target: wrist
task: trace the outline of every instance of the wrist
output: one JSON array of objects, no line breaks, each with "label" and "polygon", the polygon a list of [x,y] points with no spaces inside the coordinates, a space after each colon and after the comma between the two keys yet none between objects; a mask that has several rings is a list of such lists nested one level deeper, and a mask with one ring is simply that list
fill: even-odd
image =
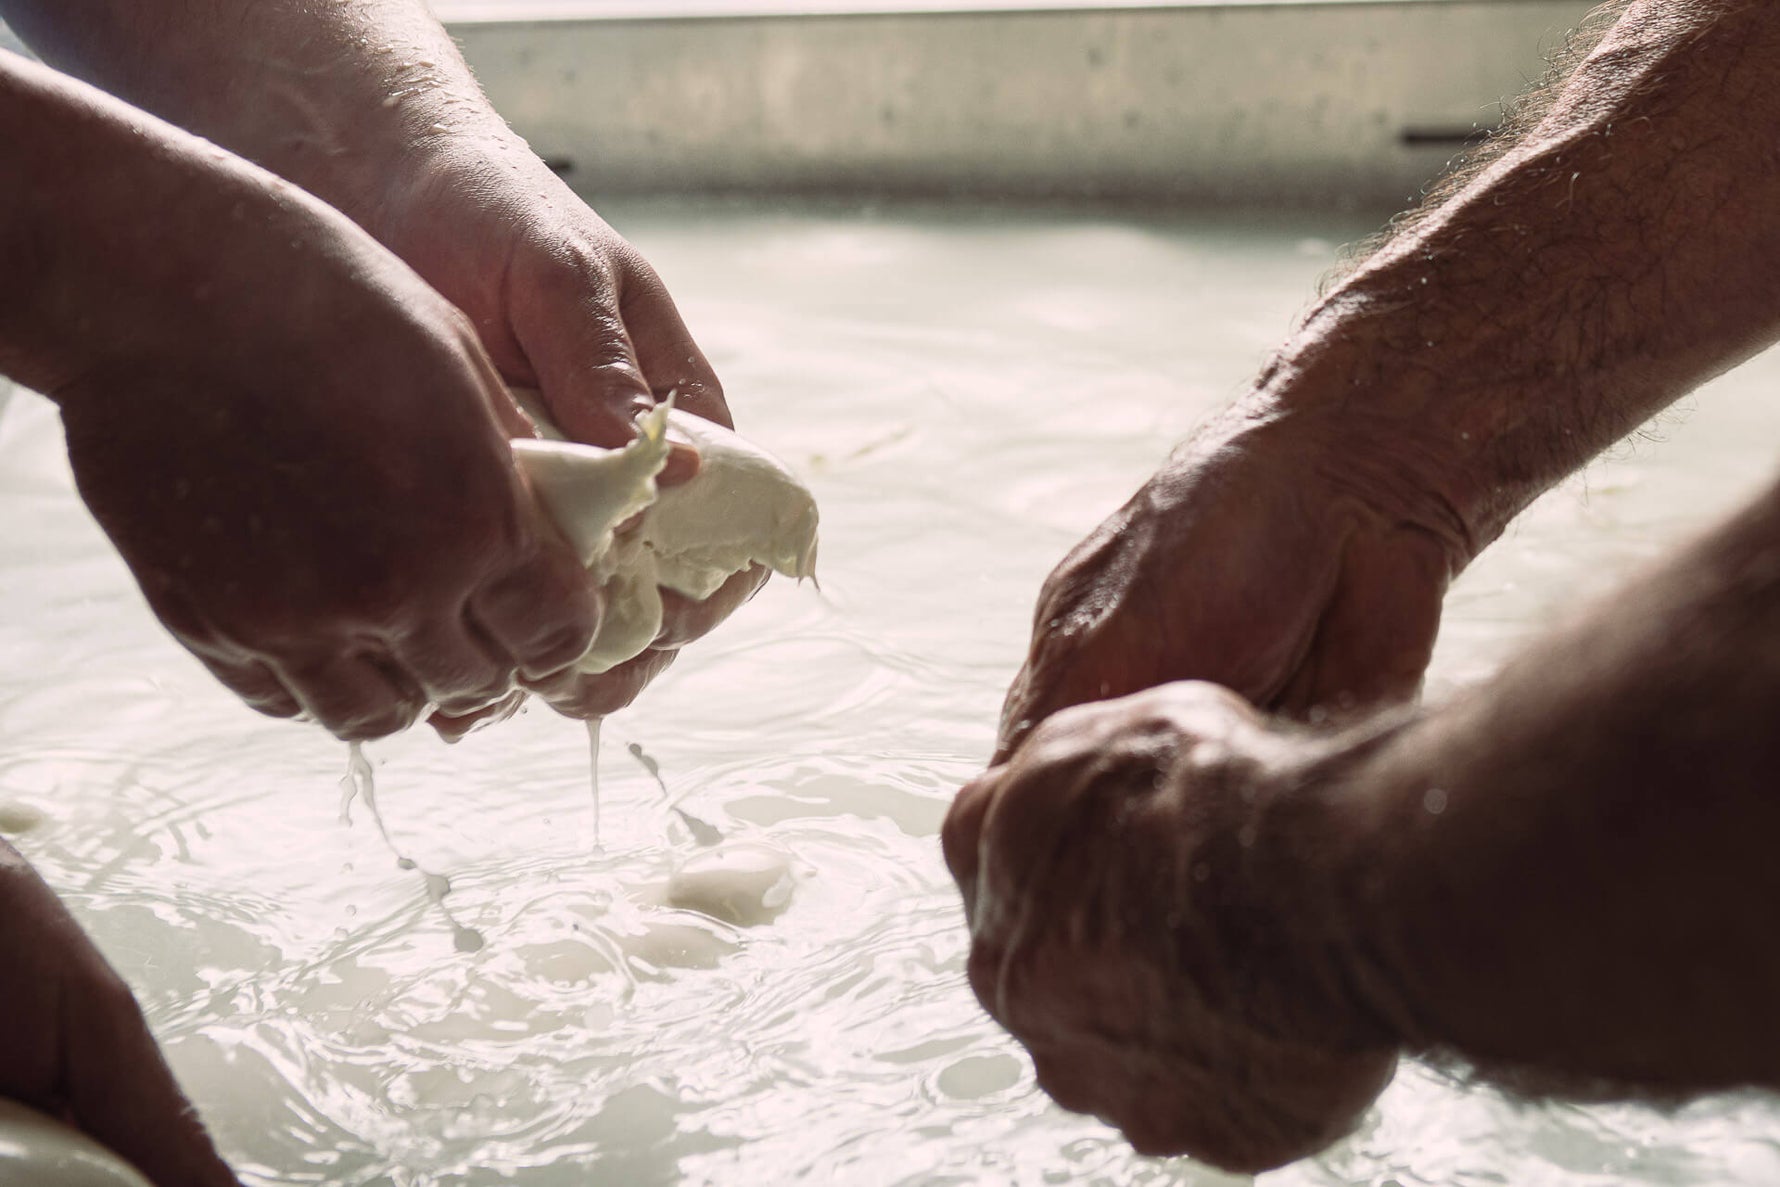
[{"label": "wrist", "polygon": [[428,227],[431,212],[460,210],[464,193],[474,193],[480,206],[492,210],[547,202],[560,189],[568,195],[563,183],[521,138],[490,112],[489,119],[436,125],[392,140],[376,171],[357,187],[358,201],[341,208],[375,238],[401,255],[406,241],[456,234],[455,227]]},{"label": "wrist", "polygon": [[1307,464],[1360,495],[1386,515],[1435,534],[1459,560],[1455,573],[1498,537],[1518,512],[1587,457],[1560,457],[1544,438],[1536,456],[1523,447],[1525,410],[1539,401],[1522,388],[1512,391],[1494,382],[1494,371],[1469,359],[1455,362],[1434,343],[1403,344],[1391,338],[1390,318],[1347,311],[1365,308],[1358,298],[1320,311],[1268,365],[1244,403],[1247,416],[1302,444]]},{"label": "wrist", "polygon": [[1285,734],[1278,758],[1244,825],[1235,894],[1254,908],[1255,918],[1244,921],[1235,959],[1259,970],[1251,1000],[1264,1025],[1283,1039],[1309,1047],[1341,1051],[1396,1049],[1404,1043],[1388,966],[1379,960],[1373,933],[1376,914],[1371,891],[1386,850],[1378,843],[1375,817],[1367,802],[1371,769],[1379,754],[1393,747],[1419,714],[1407,711],[1384,714],[1357,728],[1317,739]]},{"label": "wrist", "polygon": [[258,104],[251,115],[218,131],[215,139],[326,202],[383,241],[391,212],[404,196],[443,170],[440,163],[469,151],[492,151],[516,138],[470,82],[458,87],[434,78],[409,78],[407,70],[367,71],[349,62],[334,88],[305,83],[301,94],[294,86],[283,93],[283,101]]},{"label": "wrist", "polygon": [[365,0],[326,6],[232,0],[212,6],[140,5],[104,0],[75,14],[49,8],[31,13],[25,32],[49,62],[160,118],[211,140],[313,194],[363,225],[373,216],[394,175],[435,141],[509,135],[443,28],[421,0]]},{"label": "wrist", "polygon": [[1171,473],[1188,480],[1183,487],[1191,498],[1194,477],[1210,453],[1238,452],[1273,475],[1283,496],[1302,501],[1301,492],[1314,491],[1314,505],[1301,508],[1327,525],[1345,521],[1353,528],[1385,532],[1406,529],[1432,538],[1446,557],[1449,577],[1458,575],[1500,532],[1508,517],[1490,514],[1488,501],[1465,475],[1455,451],[1441,448],[1427,421],[1388,402],[1359,397],[1348,383],[1330,381],[1331,367],[1319,361],[1313,370],[1284,357],[1275,361],[1252,389],[1211,426],[1182,445],[1160,475],[1164,485]]}]

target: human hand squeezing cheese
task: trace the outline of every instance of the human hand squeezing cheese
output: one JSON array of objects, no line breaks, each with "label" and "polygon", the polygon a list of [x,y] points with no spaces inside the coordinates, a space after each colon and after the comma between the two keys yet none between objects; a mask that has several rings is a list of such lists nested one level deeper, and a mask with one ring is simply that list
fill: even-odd
[{"label": "human hand squeezing cheese", "polygon": [[[813,496],[778,460],[727,428],[663,405],[639,419],[637,437],[624,448],[604,449],[567,440],[533,393],[517,389],[513,395],[540,431],[540,438],[512,441],[516,461],[545,519],[569,542],[605,607],[590,649],[574,667],[545,679],[524,682],[564,715],[591,719],[624,707],[674,658],[680,646],[706,632],[754,594],[772,571],[800,580],[815,575],[818,513]],[[655,479],[669,461],[669,428],[698,451],[699,465],[693,478],[660,488]],[[477,715],[433,721],[446,737],[518,706],[516,698]]]}]

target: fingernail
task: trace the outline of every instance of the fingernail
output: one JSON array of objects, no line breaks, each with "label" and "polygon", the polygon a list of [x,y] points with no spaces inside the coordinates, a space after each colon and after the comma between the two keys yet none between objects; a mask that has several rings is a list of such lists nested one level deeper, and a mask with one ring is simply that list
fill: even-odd
[{"label": "fingernail", "polygon": [[671,430],[669,434],[670,451],[662,470],[657,477],[659,484],[671,486],[686,482],[696,476],[702,469],[702,456],[690,442],[674,439]]}]

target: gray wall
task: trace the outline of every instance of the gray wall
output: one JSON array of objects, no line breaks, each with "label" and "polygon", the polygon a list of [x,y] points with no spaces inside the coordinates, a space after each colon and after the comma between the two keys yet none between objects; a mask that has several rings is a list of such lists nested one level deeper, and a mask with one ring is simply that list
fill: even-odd
[{"label": "gray wall", "polygon": [[[505,19],[527,5],[461,0],[440,5],[494,102],[535,147],[593,193],[736,192],[761,194],[966,195],[1349,207],[1403,204],[1420,190],[1472,131],[1495,123],[1503,101],[1543,74],[1546,55],[1591,6],[1581,0],[1315,0],[1309,3],[1135,3],[1133,7],[1068,9],[1051,0],[1031,9],[958,12],[787,14],[810,0],[759,0],[760,15],[653,16],[584,15],[589,11],[673,11],[675,0],[626,5],[600,0],[533,0],[534,20]],[[0,45],[18,45],[0,24]]]},{"label": "gray wall", "polygon": [[1497,121],[1502,101],[1544,74],[1546,54],[1591,6],[1574,0],[1386,0],[1374,3],[1228,4],[1065,11],[459,22],[453,28],[495,102],[541,153],[564,161],[594,191],[724,190],[766,192],[957,193],[1320,205],[1395,204],[1413,195],[1457,149],[1466,133]]}]

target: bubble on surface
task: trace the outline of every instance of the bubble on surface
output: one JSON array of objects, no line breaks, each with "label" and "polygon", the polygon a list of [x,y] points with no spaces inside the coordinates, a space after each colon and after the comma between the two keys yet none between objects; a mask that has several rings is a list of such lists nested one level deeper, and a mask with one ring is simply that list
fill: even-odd
[{"label": "bubble on surface", "polygon": [[0,835],[18,836],[33,831],[45,823],[49,817],[45,812],[27,803],[20,801],[0,801]]},{"label": "bubble on surface", "polygon": [[1010,1054],[968,1056],[947,1065],[938,1073],[937,1086],[944,1095],[961,1100],[974,1100],[1003,1093],[1016,1086],[1025,1074],[1022,1062]]}]

